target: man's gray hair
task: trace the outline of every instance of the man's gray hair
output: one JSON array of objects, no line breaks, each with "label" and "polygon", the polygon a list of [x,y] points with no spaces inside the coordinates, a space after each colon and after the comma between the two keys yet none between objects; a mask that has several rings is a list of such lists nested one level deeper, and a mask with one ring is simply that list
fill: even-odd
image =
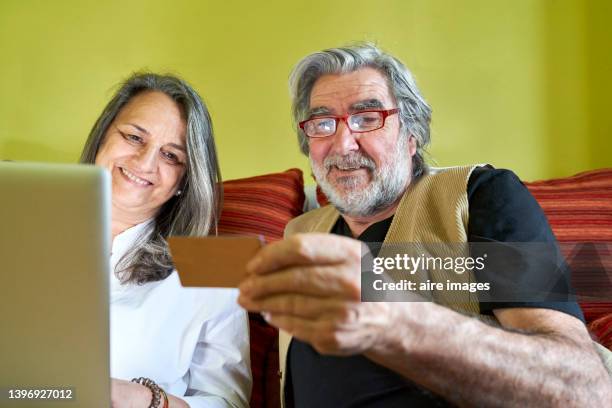
[{"label": "man's gray hair", "polygon": [[150,73],[136,73],[125,81],[111,99],[94,125],[85,144],[80,160],[81,163],[94,163],[98,152],[104,141],[108,128],[125,105],[134,97],[144,92],[153,91],[162,92],[175,101],[180,108],[186,124],[186,141],[187,159],[185,176],[180,185],[181,194],[173,197],[163,204],[155,218],[154,225],[146,236],[140,237],[139,241],[120,261],[115,272],[122,282],[133,282],[138,284],[165,279],[174,269],[165,238],[171,235],[194,236],[205,236],[211,232],[215,234],[220,214],[222,198],[222,183],[216,152],[210,115],[204,103],[196,91],[183,80],[175,76]]},{"label": "man's gray hair", "polygon": [[292,110],[295,127],[297,131],[300,148],[305,155],[309,155],[308,138],[296,124],[308,118],[311,91],[315,83],[321,76],[329,74],[347,74],[368,67],[376,69],[386,77],[389,89],[395,97],[397,104],[403,137],[414,136],[417,143],[417,151],[413,159],[413,177],[419,177],[426,169],[426,163],[424,159],[425,147],[430,143],[430,131],[431,109],[421,94],[411,73],[398,59],[384,52],[374,45],[369,43],[364,43],[345,47],[328,49],[309,55],[301,60],[291,73],[289,82],[292,101]]}]

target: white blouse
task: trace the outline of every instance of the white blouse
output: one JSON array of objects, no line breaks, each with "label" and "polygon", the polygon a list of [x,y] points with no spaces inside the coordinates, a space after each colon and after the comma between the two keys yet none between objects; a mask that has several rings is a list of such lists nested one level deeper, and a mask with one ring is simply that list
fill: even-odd
[{"label": "white blouse", "polygon": [[111,377],[128,380],[137,377],[149,377],[168,393],[182,398],[192,407],[248,407],[251,385],[248,325],[247,313],[236,304],[237,289],[183,288],[175,270],[163,281],[150,282],[143,285],[128,284],[122,285],[114,273],[115,267],[121,258],[153,224],[151,220],[131,228],[116,236],[112,244],[110,288],[110,331]]}]

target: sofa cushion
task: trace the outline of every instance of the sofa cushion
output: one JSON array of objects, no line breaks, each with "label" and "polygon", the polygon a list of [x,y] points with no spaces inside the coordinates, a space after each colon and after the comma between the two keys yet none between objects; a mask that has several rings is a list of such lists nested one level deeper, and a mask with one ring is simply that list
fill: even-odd
[{"label": "sofa cushion", "polygon": [[304,196],[302,172],[298,169],[291,169],[284,172],[227,181],[223,183],[224,191],[224,200],[222,212],[219,224],[219,234],[223,235],[232,234],[254,234],[263,235],[269,243],[282,238],[285,226],[289,220],[301,214],[304,202]]},{"label": "sofa cushion", "polygon": [[604,346],[612,350],[612,312],[607,314],[595,320],[589,324],[589,328],[594,337]]},{"label": "sofa cushion", "polygon": [[[570,177],[525,183],[544,211],[566,257],[570,257],[575,246],[565,244],[585,242],[605,244],[612,242],[612,169],[600,169],[584,172]],[[590,323],[605,316],[612,316],[612,302],[597,302],[581,301],[580,305],[583,311],[590,330],[599,333]],[[576,267],[574,271],[574,280],[577,271],[581,267]],[[593,261],[592,258],[585,261]],[[602,327],[600,322],[598,328]],[[571,259],[567,260],[572,264]]]},{"label": "sofa cushion", "polygon": [[[219,227],[219,234],[244,235],[263,235],[268,243],[282,238],[285,226],[289,220],[301,214],[304,203],[304,194],[302,172],[297,169],[291,169],[284,172],[228,181],[224,182],[224,202]],[[280,406],[278,369],[278,330],[269,325],[257,314],[249,314],[249,323],[251,363],[253,382],[250,404],[251,408],[261,408],[266,407],[275,408]]]},{"label": "sofa cushion", "polygon": [[259,314],[251,313],[249,317],[250,346],[252,375],[253,379],[253,385],[249,407],[253,408],[276,408],[280,406],[279,376],[278,331],[275,327],[268,325]]},{"label": "sofa cushion", "polygon": [[580,173],[570,177],[531,182],[526,182],[525,184],[543,209],[559,242],[578,242],[582,241],[597,242],[612,242],[612,169],[601,169]]}]

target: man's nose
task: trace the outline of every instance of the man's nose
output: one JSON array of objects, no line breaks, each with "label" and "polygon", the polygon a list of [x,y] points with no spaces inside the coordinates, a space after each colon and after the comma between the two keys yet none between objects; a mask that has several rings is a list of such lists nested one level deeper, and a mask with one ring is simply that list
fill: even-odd
[{"label": "man's nose", "polygon": [[330,137],[333,137],[333,142],[332,149],[334,153],[342,155],[346,155],[348,153],[359,149],[359,145],[356,138],[356,134],[352,133],[346,122],[342,120],[339,120],[337,126],[335,134]]}]

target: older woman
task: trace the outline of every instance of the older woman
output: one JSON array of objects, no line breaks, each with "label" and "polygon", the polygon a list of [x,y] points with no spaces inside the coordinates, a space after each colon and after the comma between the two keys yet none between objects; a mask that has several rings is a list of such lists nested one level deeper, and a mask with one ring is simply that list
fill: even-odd
[{"label": "older woman", "polygon": [[236,294],[231,290],[182,288],[173,267],[165,238],[171,235],[202,236],[216,232],[221,200],[220,177],[209,113],[200,97],[188,84],[176,77],[137,73],[127,80],[110,101],[93,127],[83,151],[80,161],[104,166],[112,176],[112,233],[110,318],[112,397],[113,407],[205,407],[247,406],[251,386],[247,316],[235,303]]}]

